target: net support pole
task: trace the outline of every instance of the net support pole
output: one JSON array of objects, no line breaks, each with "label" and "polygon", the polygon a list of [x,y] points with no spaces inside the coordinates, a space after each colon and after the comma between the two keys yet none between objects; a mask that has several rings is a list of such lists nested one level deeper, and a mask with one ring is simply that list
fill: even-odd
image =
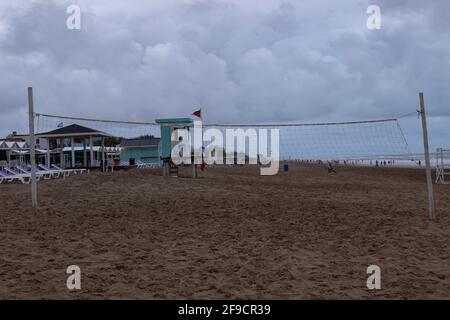
[{"label": "net support pole", "polygon": [[29,124],[30,154],[31,176],[31,180],[30,182],[31,188],[32,208],[37,208],[38,204],[37,203],[37,194],[36,171],[36,164],[35,147],[36,143],[34,131],[34,112],[33,95],[33,91],[32,87],[28,87],[28,93],[29,115]]},{"label": "net support pole", "polygon": [[424,100],[424,96],[422,92],[419,93],[420,103],[420,110],[422,122],[423,136],[424,150],[426,169],[426,173],[428,193],[428,207],[430,221],[435,219],[435,209],[433,189],[430,158],[429,149],[428,134],[426,117]]}]

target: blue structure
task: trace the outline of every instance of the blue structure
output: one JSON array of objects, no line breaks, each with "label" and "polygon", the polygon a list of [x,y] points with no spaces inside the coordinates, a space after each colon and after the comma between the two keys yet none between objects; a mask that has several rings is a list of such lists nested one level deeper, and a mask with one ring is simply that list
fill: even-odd
[{"label": "blue structure", "polygon": [[120,157],[120,162],[128,162],[129,164],[133,164],[139,161],[143,163],[150,164],[160,164],[162,163],[160,155],[161,153],[161,138],[148,138],[146,139],[125,139],[121,141],[121,145],[122,149]]},{"label": "blue structure", "polygon": [[[172,132],[177,129],[183,129],[192,127],[194,121],[190,118],[167,118],[165,119],[157,119],[156,123],[160,124],[161,128],[161,159],[164,165],[164,176],[169,176],[175,172],[178,174],[178,168],[172,163],[171,158],[171,153],[173,145],[171,138]],[[196,177],[196,167],[197,166],[193,165],[193,176]]]}]

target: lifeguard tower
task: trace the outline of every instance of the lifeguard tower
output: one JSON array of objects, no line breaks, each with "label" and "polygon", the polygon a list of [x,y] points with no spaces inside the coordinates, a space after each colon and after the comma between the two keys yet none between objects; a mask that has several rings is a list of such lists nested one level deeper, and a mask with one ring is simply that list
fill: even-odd
[{"label": "lifeguard tower", "polygon": [[[189,130],[193,125],[193,120],[190,118],[167,118],[165,119],[156,119],[156,123],[160,124],[161,130],[161,159],[163,162],[163,176],[178,176],[178,165],[174,164],[172,160],[171,153],[173,148],[177,141],[171,142],[172,131],[179,129],[185,129]],[[198,177],[197,176],[197,172],[196,165],[192,162],[192,173],[194,178]]]}]

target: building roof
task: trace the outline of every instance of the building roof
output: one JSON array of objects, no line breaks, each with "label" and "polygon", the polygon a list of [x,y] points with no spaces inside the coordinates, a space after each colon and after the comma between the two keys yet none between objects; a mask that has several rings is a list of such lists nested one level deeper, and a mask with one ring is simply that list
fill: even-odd
[{"label": "building roof", "polygon": [[127,148],[139,148],[148,147],[146,148],[154,147],[158,147],[160,140],[160,138],[149,138],[145,139],[122,139],[120,146],[120,147]]},{"label": "building roof", "polygon": [[[122,150],[122,148],[120,147],[105,147],[104,149],[105,153],[120,153]],[[102,147],[100,146],[93,146],[92,150],[95,152],[100,152],[102,151]],[[78,146],[73,148],[74,151],[84,151],[84,147],[83,147]],[[72,147],[64,147],[63,150],[63,152],[70,151],[72,151]],[[86,152],[88,152],[90,151],[90,147],[88,146],[87,145]]]},{"label": "building roof", "polygon": [[16,141],[0,140],[0,149],[28,149],[29,147],[28,143],[23,141]]},{"label": "building roof", "polygon": [[46,138],[51,138],[76,137],[85,136],[83,137],[92,136],[103,136],[110,137],[111,135],[97,130],[86,127],[76,124],[72,124],[55,130],[43,133],[36,134],[37,137]]},{"label": "building roof", "polygon": [[162,125],[171,125],[190,124],[194,121],[190,118],[167,118],[163,119],[156,119],[155,122]]},{"label": "building roof", "polygon": [[7,136],[5,140],[12,141],[23,141],[29,138],[29,134],[19,134],[15,131],[13,132]]}]

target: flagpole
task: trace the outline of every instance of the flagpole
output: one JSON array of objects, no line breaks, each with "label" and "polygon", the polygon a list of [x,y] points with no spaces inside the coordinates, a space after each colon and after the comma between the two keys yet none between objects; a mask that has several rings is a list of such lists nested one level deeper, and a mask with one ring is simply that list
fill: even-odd
[{"label": "flagpole", "polygon": [[198,110],[191,114],[199,118],[200,118],[201,126],[201,141],[202,139],[201,148],[201,160],[202,160],[201,164],[202,172],[204,168],[204,148],[203,133],[204,135],[203,123],[202,108],[201,108]]}]

